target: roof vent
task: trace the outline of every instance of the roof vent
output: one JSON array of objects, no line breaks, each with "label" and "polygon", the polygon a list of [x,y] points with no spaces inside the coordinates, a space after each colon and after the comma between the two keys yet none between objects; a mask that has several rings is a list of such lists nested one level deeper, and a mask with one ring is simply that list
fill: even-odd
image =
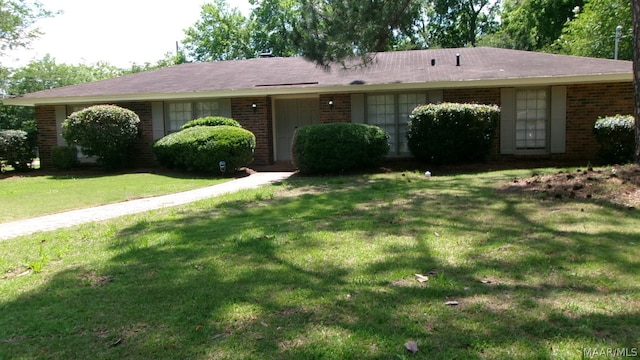
[{"label": "roof vent", "polygon": [[264,52],[266,53],[262,53],[258,56],[261,58],[271,58],[275,57],[272,52]]}]

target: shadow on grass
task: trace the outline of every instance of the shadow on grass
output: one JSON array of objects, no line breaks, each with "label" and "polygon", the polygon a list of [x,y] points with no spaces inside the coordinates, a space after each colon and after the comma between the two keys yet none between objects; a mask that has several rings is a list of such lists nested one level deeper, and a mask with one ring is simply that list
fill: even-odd
[{"label": "shadow on grass", "polygon": [[[499,196],[493,189],[490,174],[481,181],[454,177],[428,181],[409,174],[378,178],[293,179],[279,186],[286,189],[285,197],[257,191],[248,192],[245,199],[230,201],[213,199],[198,206],[168,212],[153,220],[150,216],[119,230],[109,241],[108,260],[97,267],[79,265],[56,274],[39,289],[1,306],[3,334],[1,341],[8,357],[77,358],[236,358],[362,359],[395,358],[408,355],[402,344],[409,339],[417,342],[421,350],[413,357],[429,359],[550,358],[562,350],[567,358],[580,357],[584,346],[637,347],[640,331],[638,287],[617,278],[638,278],[640,264],[627,253],[637,251],[638,228],[617,231],[583,228],[580,222],[603,221],[638,224],[638,215],[611,206],[584,204],[590,211],[583,212],[562,202],[540,202],[515,196]],[[415,273],[429,274],[431,279],[422,285],[412,278]],[[444,305],[448,301],[458,301],[458,306]]]}]

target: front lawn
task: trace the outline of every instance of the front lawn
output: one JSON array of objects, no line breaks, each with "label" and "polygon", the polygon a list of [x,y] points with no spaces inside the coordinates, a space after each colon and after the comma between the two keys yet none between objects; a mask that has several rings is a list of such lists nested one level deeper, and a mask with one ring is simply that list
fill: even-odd
[{"label": "front lawn", "polygon": [[98,171],[73,173],[69,174],[43,175],[39,176],[40,171],[36,170],[25,173],[19,173],[7,172],[0,180],[0,203],[2,207],[0,214],[0,223],[82,208],[129,200],[137,198],[161,195],[214,185],[229,179],[216,179],[186,175],[177,173],[171,174],[145,172],[126,174],[111,174]]},{"label": "front lawn", "polygon": [[[532,179],[530,169],[465,175],[428,177],[411,172],[322,178],[292,178],[284,182],[188,205],[124,217],[111,221],[0,242],[0,358],[85,359],[550,359],[581,359],[605,348],[632,354],[640,345],[640,211],[604,200],[562,197],[521,187],[523,178]],[[416,342],[418,351],[414,356],[404,348],[408,341]]]}]

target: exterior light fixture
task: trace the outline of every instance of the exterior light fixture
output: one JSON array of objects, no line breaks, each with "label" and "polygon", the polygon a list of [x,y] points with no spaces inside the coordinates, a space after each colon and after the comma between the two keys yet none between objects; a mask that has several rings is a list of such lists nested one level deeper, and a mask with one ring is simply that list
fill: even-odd
[{"label": "exterior light fixture", "polygon": [[254,112],[257,110],[257,105],[256,103],[252,103],[252,104],[251,106]]},{"label": "exterior light fixture", "polygon": [[220,161],[219,163],[219,167],[222,174],[224,175],[224,174],[226,170],[226,162],[224,161]]},{"label": "exterior light fixture", "polygon": [[334,103],[333,100],[329,100],[328,102],[329,108],[333,108]]}]

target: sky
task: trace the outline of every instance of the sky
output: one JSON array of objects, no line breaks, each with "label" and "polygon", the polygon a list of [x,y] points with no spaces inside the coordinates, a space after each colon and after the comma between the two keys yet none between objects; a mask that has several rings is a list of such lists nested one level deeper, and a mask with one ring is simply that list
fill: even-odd
[{"label": "sky", "polygon": [[[121,68],[127,68],[134,64],[154,63],[163,58],[167,52],[175,53],[176,41],[181,41],[184,37],[184,30],[195,24],[199,20],[202,5],[213,1],[198,0],[159,1],[155,0],[40,0],[45,9],[64,12],[51,18],[41,19],[35,24],[44,34],[26,50],[10,50],[0,60],[3,66],[17,68],[50,54],[58,64],[93,64],[102,61]],[[250,7],[248,0],[225,0],[230,7],[239,9],[246,17],[249,13]]]}]

